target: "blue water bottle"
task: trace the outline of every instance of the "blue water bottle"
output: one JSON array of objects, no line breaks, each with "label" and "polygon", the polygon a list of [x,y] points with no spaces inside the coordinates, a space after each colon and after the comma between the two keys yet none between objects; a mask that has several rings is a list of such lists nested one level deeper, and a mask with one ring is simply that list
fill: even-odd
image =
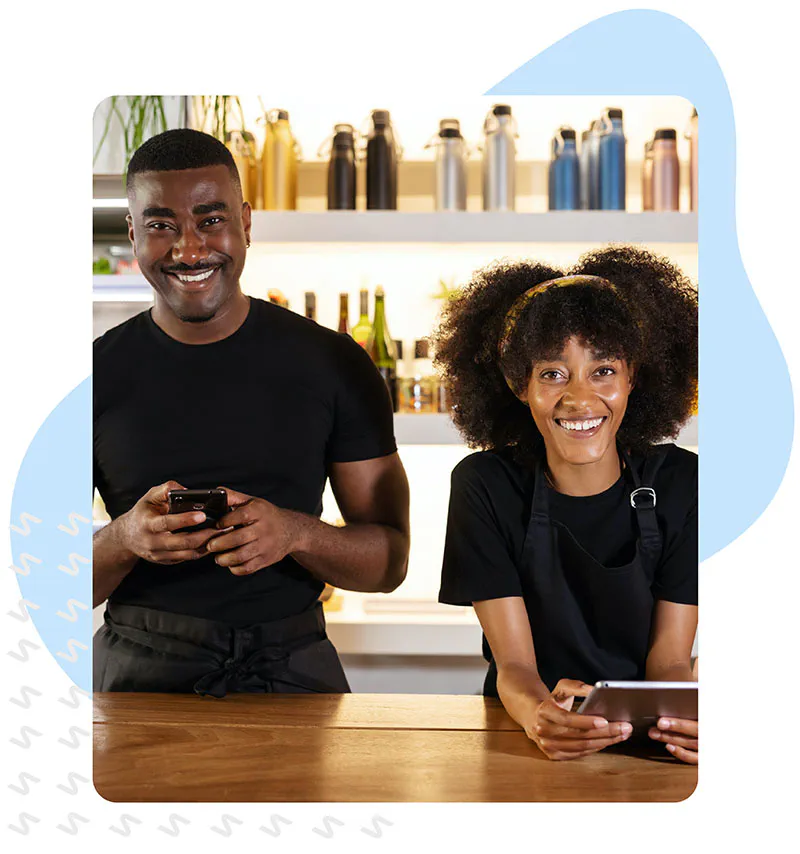
[{"label": "blue water bottle", "polygon": [[576,133],[574,129],[567,127],[560,127],[552,141],[551,161],[549,167],[549,210],[579,210],[580,198],[579,165],[576,143]]},{"label": "blue water bottle", "polygon": [[600,188],[600,208],[604,210],[625,210],[626,201],[625,149],[626,145],[622,122],[622,109],[608,108],[601,118],[599,156]]}]

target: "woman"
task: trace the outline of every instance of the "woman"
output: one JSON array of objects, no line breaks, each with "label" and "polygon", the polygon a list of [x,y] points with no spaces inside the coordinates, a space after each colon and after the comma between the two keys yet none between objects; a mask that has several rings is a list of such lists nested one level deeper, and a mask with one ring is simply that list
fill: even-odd
[{"label": "woman", "polygon": [[[454,421],[470,446],[485,449],[467,457],[453,470],[440,602],[474,606],[484,632],[484,655],[490,663],[483,694],[500,698],[509,713],[551,759],[568,759],[590,754],[629,737],[631,725],[578,714],[571,707],[598,679],[683,681],[697,678],[689,661],[697,624],[697,455],[660,441],[675,436],[692,411],[697,387],[697,295],[687,278],[671,263],[638,248],[614,247],[586,254],[568,273],[538,263],[499,263],[480,272],[447,306],[436,339],[437,361],[452,395]],[[697,721],[661,719],[648,733],[681,761],[697,763]]]}]

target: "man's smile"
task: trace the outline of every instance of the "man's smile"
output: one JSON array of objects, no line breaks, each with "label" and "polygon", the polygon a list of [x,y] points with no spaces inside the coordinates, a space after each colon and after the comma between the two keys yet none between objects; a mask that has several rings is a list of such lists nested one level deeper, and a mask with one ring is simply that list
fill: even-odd
[{"label": "man's smile", "polygon": [[216,273],[220,270],[222,265],[218,265],[213,267],[191,272],[187,271],[171,272],[167,272],[168,276],[177,282],[178,286],[185,291],[198,291],[203,290],[211,285]]}]

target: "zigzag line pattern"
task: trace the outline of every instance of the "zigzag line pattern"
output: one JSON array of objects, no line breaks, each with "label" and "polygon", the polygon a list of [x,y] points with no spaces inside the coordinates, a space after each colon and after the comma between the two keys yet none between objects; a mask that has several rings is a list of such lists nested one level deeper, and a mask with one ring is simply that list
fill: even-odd
[{"label": "zigzag line pattern", "polygon": [[120,828],[113,825],[109,826],[109,829],[114,832],[126,837],[131,835],[131,831],[130,824],[142,824],[141,820],[129,814],[122,814],[120,817]]},{"label": "zigzag line pattern", "polygon": [[394,823],[379,815],[375,815],[372,819],[372,823],[373,829],[365,828],[361,828],[361,832],[362,832],[371,837],[378,839],[382,837],[383,831],[379,824],[383,824],[387,826],[392,826]]},{"label": "zigzag line pattern", "polygon": [[244,823],[239,819],[229,814],[223,814],[221,817],[221,821],[223,828],[212,826],[211,830],[225,837],[230,837],[232,833],[232,824],[236,824],[240,825]]},{"label": "zigzag line pattern", "polygon": [[19,774],[20,786],[17,786],[9,783],[8,788],[20,794],[26,795],[31,791],[28,781],[35,783],[40,782],[40,779],[27,772],[23,772]]},{"label": "zigzag line pattern", "polygon": [[11,524],[10,526],[11,530],[23,536],[28,536],[31,531],[29,521],[39,525],[42,521],[40,518],[36,517],[29,513],[24,512],[20,514],[20,519],[21,525]]},{"label": "zigzag line pattern", "polygon": [[71,726],[69,729],[69,733],[71,737],[71,741],[64,738],[58,739],[58,742],[63,744],[73,749],[75,749],[81,745],[78,736],[83,736],[87,737],[91,734],[82,728],[75,726]]},{"label": "zigzag line pattern", "polygon": [[79,615],[75,609],[77,608],[84,611],[89,610],[89,605],[72,598],[70,598],[67,603],[69,613],[62,611],[57,611],[56,615],[70,622],[77,622]]},{"label": "zigzag line pattern", "polygon": [[41,564],[42,560],[28,553],[22,552],[19,557],[19,560],[22,565],[22,568],[16,566],[13,563],[10,568],[19,575],[26,577],[30,574],[31,569],[30,568],[29,563],[37,564]]},{"label": "zigzag line pattern", "polygon": [[294,822],[285,817],[277,814],[272,814],[270,817],[271,829],[265,826],[261,826],[260,830],[274,837],[279,837],[282,831],[279,825],[279,821],[286,825],[290,825]]},{"label": "zigzag line pattern", "polygon": [[87,650],[88,648],[85,644],[73,638],[70,638],[67,643],[68,653],[61,651],[56,652],[56,655],[68,661],[73,662],[77,661],[78,655],[77,657],[76,649]]},{"label": "zigzag line pattern", "polygon": [[188,819],[177,814],[174,813],[169,816],[170,829],[160,825],[158,829],[172,836],[179,836],[180,831],[177,821],[187,825],[191,823]]},{"label": "zigzag line pattern", "polygon": [[20,690],[22,699],[11,697],[8,701],[24,709],[27,709],[31,707],[31,701],[30,697],[35,696],[42,696],[41,692],[30,686],[22,686]]},{"label": "zigzag line pattern", "polygon": [[31,618],[28,610],[39,610],[40,606],[26,599],[20,599],[18,605],[18,611],[11,610],[7,611],[7,615],[12,617],[17,620],[23,622],[28,622]]},{"label": "zigzag line pattern", "polygon": [[8,651],[6,654],[15,659],[24,663],[30,659],[30,654],[27,650],[29,649],[34,651],[41,648],[39,645],[26,639],[23,639],[18,642],[19,653],[12,651]]},{"label": "zigzag line pattern", "polygon": [[39,823],[40,819],[28,813],[20,813],[19,816],[20,827],[9,823],[8,828],[23,835],[27,835],[30,831],[29,822],[35,823]]},{"label": "zigzag line pattern", "polygon": [[72,812],[68,814],[67,819],[69,823],[69,827],[62,825],[57,825],[57,828],[71,835],[76,835],[80,829],[76,823],[78,821],[88,823],[89,819],[76,813]]},{"label": "zigzag line pattern", "polygon": [[68,786],[64,784],[58,784],[57,788],[71,795],[77,794],[78,790],[78,786],[76,781],[84,783],[88,783],[89,779],[75,772],[71,772],[66,776],[70,785]]},{"label": "zigzag line pattern", "polygon": [[88,692],[73,685],[69,689],[68,693],[71,697],[71,701],[64,697],[59,698],[58,702],[71,708],[77,708],[80,704],[80,697],[90,697]]},{"label": "zigzag line pattern", "polygon": [[90,520],[77,513],[74,512],[69,514],[68,519],[70,525],[69,527],[62,524],[57,525],[58,529],[72,536],[77,536],[80,531],[80,529],[77,523],[80,522],[88,524]]},{"label": "zigzag line pattern", "polygon": [[29,749],[32,743],[32,742],[29,736],[32,735],[36,737],[42,736],[42,733],[29,726],[25,725],[20,730],[21,739],[13,738],[9,739],[10,742],[25,749]]},{"label": "zigzag line pattern", "polygon": [[325,838],[330,838],[334,835],[334,831],[332,827],[335,824],[340,826],[344,826],[343,822],[336,818],[331,816],[324,816],[322,822],[325,828],[324,832],[318,828],[313,828],[313,832]]},{"label": "zigzag line pattern", "polygon": [[79,574],[80,570],[77,564],[89,564],[89,559],[76,552],[71,552],[68,557],[69,566],[62,564],[57,565],[59,570],[69,575],[74,577]]}]

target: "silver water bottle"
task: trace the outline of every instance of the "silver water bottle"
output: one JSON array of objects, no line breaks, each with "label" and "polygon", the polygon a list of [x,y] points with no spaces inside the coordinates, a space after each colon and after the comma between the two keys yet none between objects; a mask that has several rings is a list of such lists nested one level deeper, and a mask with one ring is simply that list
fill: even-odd
[{"label": "silver water bottle", "polygon": [[498,104],[493,106],[484,123],[484,139],[482,148],[483,206],[484,211],[513,211],[515,207],[515,195],[516,147],[515,140],[517,136],[516,125],[511,113],[511,106]]},{"label": "silver water bottle", "polygon": [[467,144],[460,132],[460,125],[458,119],[442,119],[440,123],[439,131],[424,147],[435,147],[435,206],[437,211],[466,211],[467,186],[466,163],[469,153]]}]

